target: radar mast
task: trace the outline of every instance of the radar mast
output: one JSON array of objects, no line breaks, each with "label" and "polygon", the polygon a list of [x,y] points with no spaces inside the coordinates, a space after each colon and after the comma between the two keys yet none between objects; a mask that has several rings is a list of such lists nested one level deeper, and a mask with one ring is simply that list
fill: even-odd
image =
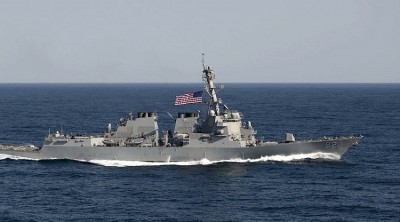
[{"label": "radar mast", "polygon": [[209,114],[213,113],[210,111],[212,111],[218,116],[220,115],[219,102],[217,97],[213,80],[215,79],[215,73],[211,66],[206,66],[204,60],[204,53],[202,53],[203,73],[204,73],[203,78],[204,83],[205,81],[205,88],[211,98],[209,106]]}]

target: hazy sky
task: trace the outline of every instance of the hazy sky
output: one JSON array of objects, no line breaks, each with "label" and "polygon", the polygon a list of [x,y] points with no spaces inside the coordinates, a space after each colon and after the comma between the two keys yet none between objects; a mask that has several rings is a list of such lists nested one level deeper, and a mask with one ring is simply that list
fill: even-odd
[{"label": "hazy sky", "polygon": [[391,82],[400,82],[400,0],[356,0],[295,0],[291,1],[281,0],[272,1],[264,0],[229,1],[215,0],[204,1],[190,0],[175,1],[163,0],[156,1],[112,0],[0,0],[0,83],[17,82],[157,82],[201,82],[201,53],[206,52],[206,63],[214,67],[219,82]]}]

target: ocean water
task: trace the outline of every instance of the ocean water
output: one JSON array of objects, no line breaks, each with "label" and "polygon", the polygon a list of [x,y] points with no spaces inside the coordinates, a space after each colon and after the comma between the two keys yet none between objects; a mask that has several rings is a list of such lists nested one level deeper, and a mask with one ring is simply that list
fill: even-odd
[{"label": "ocean water", "polygon": [[[226,84],[225,89],[217,93],[229,108],[241,111],[246,121],[250,121],[264,140],[283,140],[285,132],[293,132],[297,139],[310,139],[325,136],[360,134],[365,136],[357,148],[351,149],[341,158],[324,154],[266,157],[256,160],[236,160],[212,162],[206,160],[186,163],[147,163],[123,161],[94,161],[90,162],[63,160],[53,160],[39,161],[0,155],[0,221],[400,221],[400,84]],[[109,122],[115,127],[118,120],[129,112],[154,111],[158,113],[160,130],[172,129],[174,122],[166,112],[176,115],[178,111],[206,111],[200,104],[175,108],[173,104],[176,95],[203,89],[201,84],[0,84],[0,143],[9,145],[32,144],[40,147],[49,130],[70,133],[96,134],[104,132]]]}]

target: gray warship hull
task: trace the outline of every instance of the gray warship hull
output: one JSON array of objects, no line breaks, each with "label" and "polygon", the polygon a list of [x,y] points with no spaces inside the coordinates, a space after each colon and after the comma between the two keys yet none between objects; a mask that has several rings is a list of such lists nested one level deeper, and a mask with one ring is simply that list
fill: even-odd
[{"label": "gray warship hull", "polygon": [[106,147],[84,146],[46,145],[41,148],[36,150],[28,149],[12,149],[12,148],[0,150],[0,153],[15,156],[40,160],[47,159],[59,159],[82,160],[88,161],[95,160],[111,160],[132,161],[155,162],[173,162],[196,161],[204,159],[212,161],[239,159],[258,159],[263,157],[279,155],[287,156],[299,154],[322,153],[327,153],[336,155],[340,158],[349,148],[356,145],[362,137],[354,137],[349,137],[304,141],[300,141],[285,143],[268,142],[252,147],[217,147],[165,147]]}]

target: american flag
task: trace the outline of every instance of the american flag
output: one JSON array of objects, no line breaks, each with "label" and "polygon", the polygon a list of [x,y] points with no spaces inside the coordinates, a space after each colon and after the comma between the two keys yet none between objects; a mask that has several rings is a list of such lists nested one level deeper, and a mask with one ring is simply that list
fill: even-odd
[{"label": "american flag", "polygon": [[187,93],[183,95],[176,96],[175,106],[178,106],[190,104],[202,103],[202,95],[203,91],[196,91],[198,92]]}]

